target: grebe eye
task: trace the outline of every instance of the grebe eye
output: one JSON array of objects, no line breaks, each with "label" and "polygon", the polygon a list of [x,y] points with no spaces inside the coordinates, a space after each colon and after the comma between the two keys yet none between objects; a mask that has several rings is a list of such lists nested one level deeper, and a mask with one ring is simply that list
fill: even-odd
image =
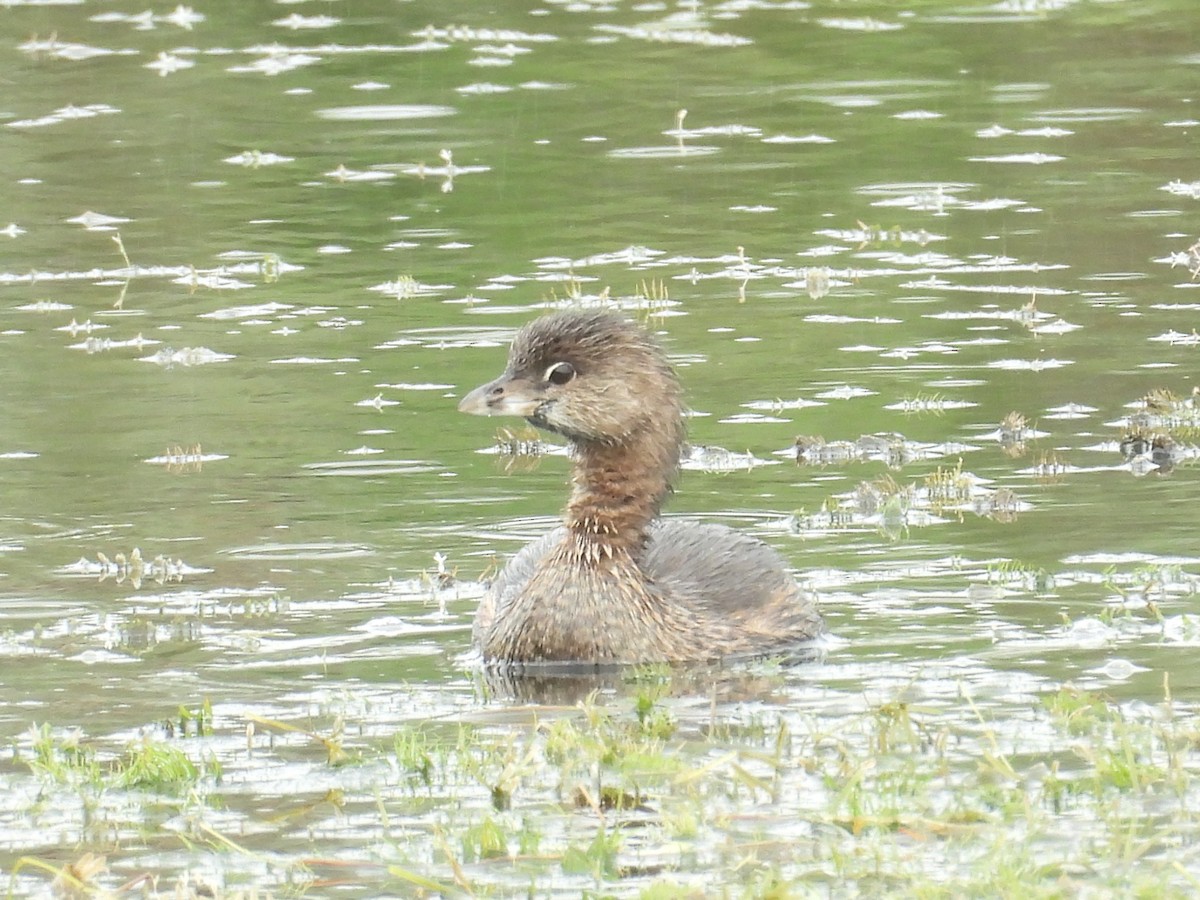
[{"label": "grebe eye", "polygon": [[550,366],[545,373],[545,380],[554,385],[559,386],[565,385],[576,377],[576,371],[573,365],[568,362],[559,362]]}]

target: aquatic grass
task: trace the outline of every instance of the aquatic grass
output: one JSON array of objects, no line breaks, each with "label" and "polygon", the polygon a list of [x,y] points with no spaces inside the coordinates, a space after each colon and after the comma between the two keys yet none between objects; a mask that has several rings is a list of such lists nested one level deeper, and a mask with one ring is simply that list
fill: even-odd
[{"label": "aquatic grass", "polygon": [[[53,876],[51,887],[56,896],[70,898],[81,898],[91,896],[108,896],[95,883],[96,878],[108,871],[105,857],[90,852],[86,852],[77,859],[65,865],[57,866],[47,861],[32,857],[20,857],[12,867],[9,897],[13,896],[11,888],[17,876],[25,869],[34,869]],[[124,885],[123,890],[139,886],[135,882]],[[141,882],[140,878],[134,881]]]},{"label": "aquatic grass", "polygon": [[975,486],[975,480],[963,473],[961,458],[953,468],[939,467],[931,474],[925,477],[924,482],[925,493],[931,509],[937,514],[949,507],[956,507],[972,497]]},{"label": "aquatic grass", "polygon": [[[1063,684],[1045,692],[1030,713],[1030,746],[961,686],[961,703],[915,702],[918,680],[850,714],[757,709],[723,701],[703,712],[678,691],[687,680],[654,667],[633,675],[618,694],[593,693],[572,707],[545,707],[521,721],[486,725],[413,721],[382,742],[369,736],[340,751],[361,762],[353,771],[328,759],[328,734],[284,727],[325,751],[306,765],[335,779],[274,824],[283,834],[350,817],[372,851],[347,870],[351,858],[312,864],[339,866],[340,880],[361,878],[364,888],[387,881],[414,891],[544,895],[570,887],[597,895],[694,896],[701,875],[703,896],[788,896],[824,883],[923,897],[1024,893],[1056,897],[1064,878],[1119,893],[1161,881],[1163,896],[1185,896],[1197,863],[1180,839],[1200,831],[1193,807],[1200,761],[1200,726],[1168,694],[1152,710],[1125,706],[1102,694]],[[178,796],[192,778],[211,777],[213,785],[190,800],[199,815],[221,803],[222,780],[208,762],[186,764],[153,738],[134,741],[119,759],[102,761],[83,735],[38,728],[22,751],[59,783],[96,783],[111,797],[150,790]],[[241,838],[230,840],[201,820],[196,835],[229,853],[225,864],[239,868],[260,857]]]},{"label": "aquatic grass", "polygon": [[103,783],[104,772],[92,746],[86,742],[86,738],[81,729],[70,729],[57,736],[49,724],[34,725],[26,731],[25,740],[29,745],[29,755],[25,756],[19,746],[13,746],[13,761],[26,764],[31,771],[41,779],[58,785],[98,787]]},{"label": "aquatic grass", "polygon": [[[206,702],[180,708],[158,727],[174,741],[144,735],[114,744],[71,729],[38,728],[15,747],[14,760],[41,759],[35,778],[79,796],[65,807],[60,792],[26,804],[24,815],[87,817],[81,850],[107,851],[101,836],[109,828],[154,843],[181,839],[162,830],[155,808],[179,809],[190,824],[181,836],[191,847],[220,849],[223,867],[285,894],[314,877],[305,867],[337,867],[338,881],[410,891],[543,895],[565,890],[603,895],[689,896],[699,878],[704,896],[751,896],[749,885],[786,895],[810,893],[817,884],[850,885],[856,891],[932,897],[1022,893],[1055,896],[1064,882],[1124,895],[1160,883],[1159,896],[1187,896],[1200,863],[1188,848],[1200,829],[1195,807],[1200,735],[1191,707],[1169,697],[1152,707],[1067,683],[1040,682],[1036,702],[1014,718],[962,680],[954,703],[927,689],[919,673],[853,703],[853,689],[834,705],[790,710],[761,700],[792,690],[805,671],[763,663],[731,680],[659,666],[638,667],[572,705],[520,707],[484,697],[485,724],[415,718],[382,734],[372,724],[372,703],[351,691],[333,704],[328,725],[303,727],[240,714],[233,722]],[[1148,594],[1157,605],[1195,594],[1194,578],[1180,562],[1137,559],[1092,572],[1054,572],[1013,560],[981,564],[974,577],[1012,591],[1034,592],[1051,580],[1085,594],[1084,617],[1145,621],[1146,607],[1100,601],[1116,587]],[[311,783],[270,822],[282,855],[269,861],[234,830],[252,823],[223,775],[232,767],[244,778],[280,765],[306,772]],[[335,833],[346,821],[359,837],[347,860],[306,860],[308,829]],[[295,739],[257,747],[250,769],[230,751],[247,724]],[[198,758],[190,743],[200,736],[209,759]],[[112,874],[100,873],[94,882],[112,890]],[[1063,612],[1069,636],[1074,604]]]},{"label": "aquatic grass", "polygon": [[444,750],[437,745],[426,730],[421,727],[411,727],[397,732],[394,737],[392,747],[399,768],[406,774],[408,783],[413,784],[418,783],[427,788],[432,788],[435,769],[435,755],[439,755],[444,766]]},{"label": "aquatic grass", "polygon": [[1089,791],[1099,795],[1108,790],[1149,794],[1165,789],[1183,799],[1191,785],[1191,773],[1183,763],[1188,752],[1197,748],[1196,738],[1200,733],[1189,719],[1183,722],[1175,720],[1168,695],[1159,721],[1132,719],[1110,700],[1096,693],[1065,687],[1043,700],[1047,708],[1075,738],[1086,736],[1092,740],[1072,742],[1071,749],[1082,766],[1067,789],[1074,792]]},{"label": "aquatic grass", "polygon": [[617,859],[621,846],[621,834],[618,828],[606,829],[602,827],[597,829],[591,841],[585,845],[577,844],[569,845],[562,854],[561,867],[564,874],[589,874],[598,887],[607,881],[619,879],[622,869]]},{"label": "aquatic grass", "polygon": [[[798,465],[802,464],[818,466],[844,466],[851,463],[882,462],[892,469],[899,469],[915,461],[942,458],[975,450],[980,448],[958,442],[944,442],[936,444],[915,441],[897,433],[863,435],[853,441],[840,440],[829,441],[818,435],[800,435],[795,438],[791,449],[777,454],[793,456]],[[776,412],[807,401],[773,401],[764,406],[759,402],[746,405],[752,408],[767,408]]]},{"label": "aquatic grass", "polygon": [[817,513],[810,515],[799,509],[789,517],[788,526],[792,531],[817,533],[872,529],[893,542],[906,538],[912,528],[963,522],[968,513],[1003,523],[1013,523],[1019,514],[1032,508],[1007,487],[991,488],[984,486],[984,480],[964,470],[960,459],[954,467],[938,467],[934,472],[908,484],[901,484],[889,473],[872,480],[859,482],[853,491],[826,498]]},{"label": "aquatic grass", "polygon": [[[493,452],[500,456],[514,458],[526,457],[530,463],[544,456],[549,446],[532,426],[526,424],[518,427],[515,431],[507,427],[498,428],[494,438]],[[513,471],[513,466],[506,466],[506,471]]]},{"label": "aquatic grass", "polygon": [[994,584],[1039,594],[1045,594],[1054,590],[1055,582],[1054,575],[1044,567],[1016,560],[1007,559],[987,563],[984,570],[984,578],[987,584]]},{"label": "aquatic grass", "polygon": [[325,753],[326,764],[331,767],[357,764],[363,761],[362,751],[355,749],[347,749],[344,740],[344,721],[341,716],[336,717],[327,735],[274,719],[257,716],[247,716],[250,727],[247,736],[253,736],[253,726],[261,725],[276,731],[304,736],[313,744],[322,747]]},{"label": "aquatic grass", "polygon": [[948,407],[953,405],[953,401],[949,401],[942,395],[938,393],[919,393],[911,397],[904,398],[895,406],[907,415],[930,414],[937,416],[943,415]]},{"label": "aquatic grass", "polygon": [[164,719],[162,723],[168,737],[187,737],[190,728],[194,736],[199,737],[211,736],[213,732],[213,711],[210,697],[205,697],[200,706],[195,710],[188,709],[185,705],[180,705],[176,714],[177,719]]},{"label": "aquatic grass", "polygon": [[82,790],[95,795],[110,791],[137,789],[158,793],[181,795],[196,789],[202,780],[220,781],[222,769],[219,760],[212,756],[197,762],[172,741],[159,739],[147,733],[127,743],[122,754],[114,758],[102,758],[80,729],[57,733],[47,724],[31,726],[24,737],[29,748],[26,754],[18,745],[13,748],[13,761],[22,762],[45,783]]},{"label": "aquatic grass", "polygon": [[[184,751],[173,745],[144,736],[131,744],[113,774],[109,785],[115,789],[138,789],[161,793],[180,793],[194,788],[205,768],[194,763]],[[209,768],[210,774],[219,778],[219,764]]]}]

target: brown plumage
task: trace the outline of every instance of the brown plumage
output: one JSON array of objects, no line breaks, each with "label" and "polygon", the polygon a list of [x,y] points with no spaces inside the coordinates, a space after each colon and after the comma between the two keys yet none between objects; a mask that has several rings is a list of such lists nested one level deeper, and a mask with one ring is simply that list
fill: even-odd
[{"label": "brown plumage", "polygon": [[567,311],[544,316],[521,329],[513,342],[504,374],[465,396],[458,409],[479,415],[516,415],[570,440],[574,456],[573,489],[560,527],[525,547],[508,565],[479,606],[473,635],[487,663],[569,662],[602,664],[709,660],[733,655],[779,653],[823,630],[819,614],[768,546],[723,526],[659,519],[660,511],[678,467],[684,432],[681,388],[660,347],[643,329],[613,312]]}]

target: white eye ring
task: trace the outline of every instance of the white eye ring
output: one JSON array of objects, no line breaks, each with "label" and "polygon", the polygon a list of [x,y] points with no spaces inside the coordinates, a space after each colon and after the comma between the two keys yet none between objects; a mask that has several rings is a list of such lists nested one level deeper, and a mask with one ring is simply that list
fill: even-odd
[{"label": "white eye ring", "polygon": [[547,369],[544,376],[544,380],[554,385],[559,386],[565,385],[575,378],[576,374],[575,368],[570,362],[561,361],[553,364]]}]

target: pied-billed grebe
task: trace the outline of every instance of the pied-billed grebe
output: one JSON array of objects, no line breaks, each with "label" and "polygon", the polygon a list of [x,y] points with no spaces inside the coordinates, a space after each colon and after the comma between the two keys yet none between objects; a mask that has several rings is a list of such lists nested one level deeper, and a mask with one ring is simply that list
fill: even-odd
[{"label": "pied-billed grebe", "polygon": [[515,337],[504,374],[464,396],[458,409],[478,415],[515,415],[571,441],[574,459],[573,488],[562,526],[526,546],[505,568],[481,603],[474,623],[474,638],[488,663],[624,663],[713,660],[725,656],[779,652],[822,631],[820,615],[767,545],[723,526],[658,518],[678,466],[684,434],[680,385],[659,346],[646,331],[615,313],[599,311],[564,311],[545,316],[523,327]]}]

